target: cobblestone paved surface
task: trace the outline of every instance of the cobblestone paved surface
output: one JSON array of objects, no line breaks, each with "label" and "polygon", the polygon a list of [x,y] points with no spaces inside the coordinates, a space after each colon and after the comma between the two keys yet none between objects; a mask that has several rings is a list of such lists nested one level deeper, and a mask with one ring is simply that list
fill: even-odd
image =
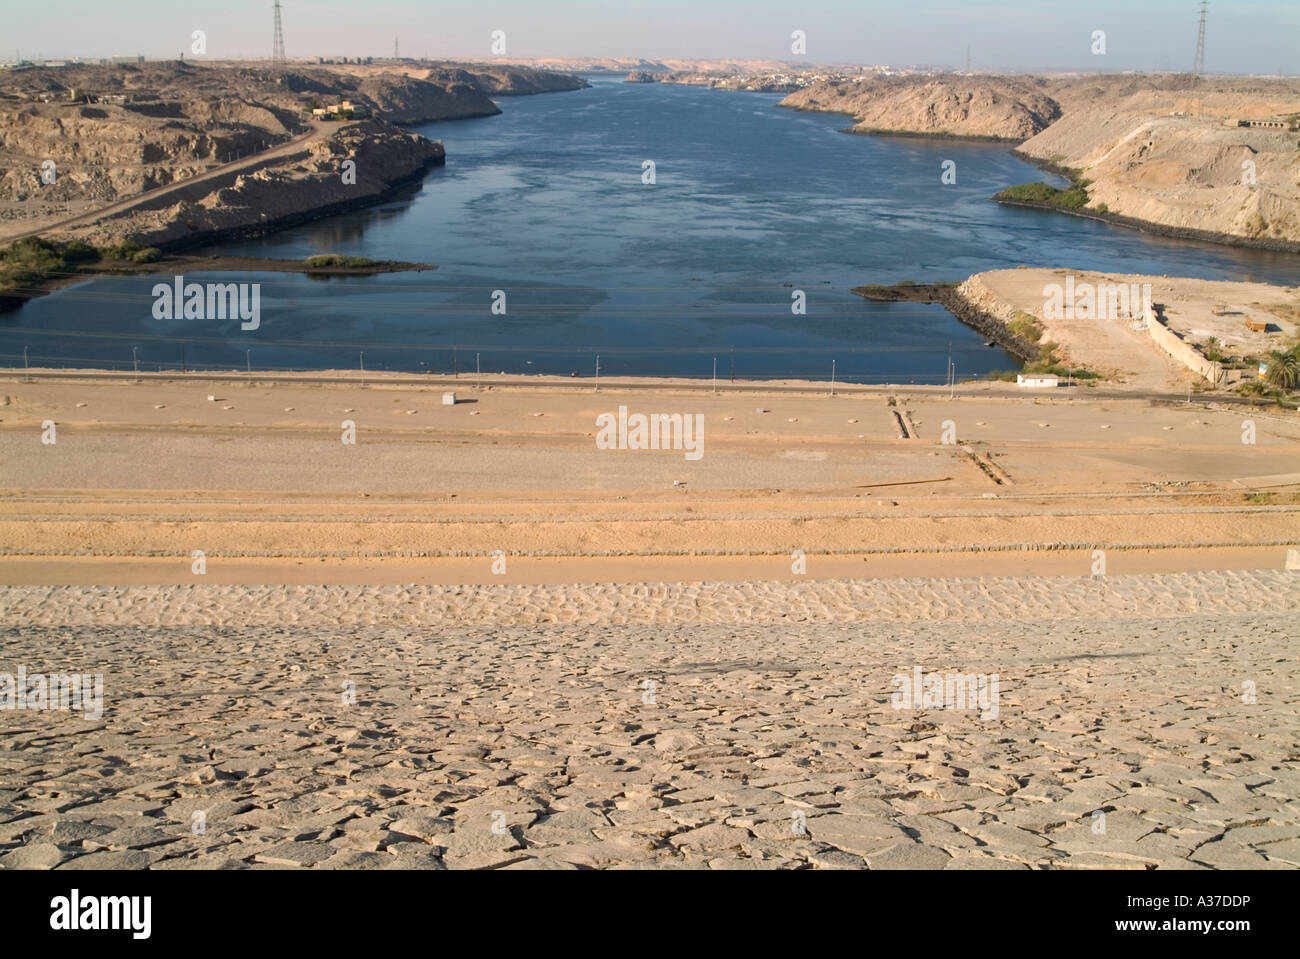
[{"label": "cobblestone paved surface", "polygon": [[[0,589],[0,674],[103,673],[103,716],[68,710],[0,710],[0,867],[7,868],[976,868],[1296,868],[1300,863],[1300,682],[1297,678],[1299,576],[1261,571],[1077,580],[894,581],[663,587]],[[922,673],[983,676],[984,708],[896,708],[892,698],[919,667]],[[718,623],[730,595],[734,623]]]}]

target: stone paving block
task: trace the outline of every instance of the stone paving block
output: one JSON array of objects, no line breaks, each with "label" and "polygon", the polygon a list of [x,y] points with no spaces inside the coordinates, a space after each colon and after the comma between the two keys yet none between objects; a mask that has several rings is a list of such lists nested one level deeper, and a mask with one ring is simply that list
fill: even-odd
[{"label": "stone paving block", "polygon": [[[1134,577],[1124,610],[1098,605],[1082,621],[1055,615],[1026,640],[1022,601],[1056,602],[1031,580],[810,583],[770,587],[818,597],[846,621],[712,626],[693,621],[686,637],[669,623],[483,625],[473,619],[484,595],[551,602],[557,594],[590,601],[591,591],[522,586],[491,594],[420,587],[278,589],[235,587],[150,591],[0,587],[21,625],[0,626],[5,655],[37,662],[53,647],[73,661],[92,660],[149,694],[124,698],[91,728],[50,713],[40,731],[0,735],[0,868],[72,868],[351,868],[859,868],[891,863],[920,868],[1300,868],[1300,774],[1277,760],[1294,748],[1300,687],[1291,665],[1300,593],[1264,573],[1219,576],[1244,598],[1217,612],[1169,607],[1164,577]],[[997,719],[934,709],[903,714],[889,707],[887,678],[910,663],[950,663],[973,643],[1004,678]],[[133,620],[138,611],[165,594],[171,611],[203,610],[204,596],[221,596],[269,624],[177,627]],[[918,588],[963,614],[951,621],[862,620],[862,610],[905,606]],[[1256,663],[1261,701],[1244,712],[1224,689],[1226,663]],[[753,584],[662,586],[690,608],[708,591],[777,609]],[[367,621],[360,611],[381,597],[386,608],[432,611],[420,627]],[[336,688],[340,673],[357,677],[363,696],[346,709],[312,691]],[[330,609],[333,621],[301,625],[308,594]],[[652,711],[640,702],[639,677],[656,675],[660,694]],[[1093,602],[1068,582],[1053,582],[1073,609]],[[617,605],[637,587],[593,587]],[[1105,836],[1090,833],[1095,809],[1106,810]],[[1106,655],[1078,660],[1080,637]],[[190,831],[194,812],[206,813],[205,834]],[[1140,681],[1163,663],[1166,684]],[[497,811],[504,813],[505,836],[491,832]],[[63,620],[42,625],[52,601]],[[1185,578],[1198,589],[1219,574]]]},{"label": "stone paving block", "polygon": [[952,858],[948,853],[940,849],[915,843],[899,843],[866,855],[869,867],[873,870],[917,870],[944,869]]}]

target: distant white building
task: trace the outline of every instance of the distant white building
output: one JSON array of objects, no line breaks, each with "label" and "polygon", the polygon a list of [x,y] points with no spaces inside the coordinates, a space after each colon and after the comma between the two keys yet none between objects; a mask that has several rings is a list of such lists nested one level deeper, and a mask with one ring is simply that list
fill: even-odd
[{"label": "distant white building", "polygon": [[1020,373],[1017,377],[1017,384],[1019,387],[1032,388],[1056,388],[1059,384],[1059,377],[1054,374],[1030,374]]}]

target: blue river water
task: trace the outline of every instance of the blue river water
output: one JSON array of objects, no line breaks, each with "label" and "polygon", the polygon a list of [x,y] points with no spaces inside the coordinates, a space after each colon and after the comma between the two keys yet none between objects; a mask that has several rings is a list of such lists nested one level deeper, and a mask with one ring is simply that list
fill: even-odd
[{"label": "blue river water", "polygon": [[[103,277],[63,289],[0,317],[0,364],[21,365],[24,346],[32,365],[159,369],[353,369],[574,374],[603,375],[712,376],[813,378],[856,381],[944,382],[950,355],[960,378],[1016,367],[1015,361],[936,305],[868,303],[848,291],[869,282],[959,280],[976,271],[1022,265],[1299,283],[1300,257],[1160,238],[1076,217],[1001,206],[989,198],[1007,185],[1045,178],[1041,172],[1011,156],[1007,145],[845,135],[848,117],[780,109],[778,96],[593,78],[590,90],[502,99],[500,116],[429,124],[418,131],[446,144],[447,164],[387,203],[203,252],[293,258],[328,252],[438,264],[437,271],[323,279],[276,273],[186,275],[186,281],[260,283],[260,325],[246,331],[234,320],[154,319],[151,289],[166,277]],[[944,161],[953,161],[956,183],[943,184]],[[806,313],[791,311],[797,291],[802,291]]]}]

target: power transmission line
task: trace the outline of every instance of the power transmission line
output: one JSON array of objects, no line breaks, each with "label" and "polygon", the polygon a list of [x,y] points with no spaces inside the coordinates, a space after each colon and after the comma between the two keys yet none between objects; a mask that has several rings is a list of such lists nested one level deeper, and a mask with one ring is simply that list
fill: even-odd
[{"label": "power transmission line", "polygon": [[1201,0],[1198,36],[1193,69],[1194,76],[1198,79],[1202,76],[1204,68],[1204,59],[1205,37],[1207,20],[1208,0]]},{"label": "power transmission line", "polygon": [[274,32],[272,61],[279,63],[284,63],[286,59],[282,27],[281,6],[279,0],[274,1]]}]

